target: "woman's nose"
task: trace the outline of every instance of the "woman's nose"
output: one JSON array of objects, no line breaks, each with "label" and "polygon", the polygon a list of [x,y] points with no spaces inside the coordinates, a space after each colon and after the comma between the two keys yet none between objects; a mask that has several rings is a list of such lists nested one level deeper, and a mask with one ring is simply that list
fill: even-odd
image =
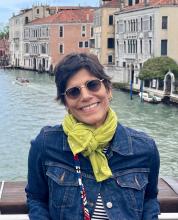
[{"label": "woman's nose", "polygon": [[85,87],[81,87],[80,91],[81,93],[81,98],[86,99],[90,98],[91,96],[91,94],[89,90]]}]

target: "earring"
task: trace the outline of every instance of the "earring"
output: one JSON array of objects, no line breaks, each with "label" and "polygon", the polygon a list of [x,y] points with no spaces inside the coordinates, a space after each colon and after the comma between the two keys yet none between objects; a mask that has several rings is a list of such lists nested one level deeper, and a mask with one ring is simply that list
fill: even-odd
[{"label": "earring", "polygon": [[112,95],[109,97],[109,102],[111,102],[113,98]]},{"label": "earring", "polygon": [[67,107],[65,107],[67,112],[69,113],[67,114],[71,114],[70,109]]}]

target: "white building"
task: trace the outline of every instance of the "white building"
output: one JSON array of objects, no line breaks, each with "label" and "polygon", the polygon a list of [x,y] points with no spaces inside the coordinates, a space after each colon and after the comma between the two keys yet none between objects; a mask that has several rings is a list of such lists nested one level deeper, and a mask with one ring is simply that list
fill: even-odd
[{"label": "white building", "polygon": [[57,9],[58,8],[46,6],[39,5],[41,6],[33,6],[32,8],[28,9],[21,10],[19,14],[17,15],[13,15],[9,20],[9,32],[10,52],[10,64],[14,66],[15,67],[24,67],[24,61],[23,57],[25,48],[24,49],[24,44],[23,40],[24,36],[24,25],[25,25],[34,20],[38,18],[41,18],[46,17],[52,14],[56,13]]},{"label": "white building", "polygon": [[51,59],[49,55],[49,47],[50,33],[50,29],[48,25],[35,25],[30,23],[30,24],[24,26],[24,32],[23,43],[24,47],[23,56],[23,67],[27,69],[30,69],[42,71],[49,71],[51,63]]},{"label": "white building", "polygon": [[128,6],[123,9],[122,11],[115,14],[115,24],[116,26],[115,31],[115,61],[116,65],[122,70],[120,74],[122,74],[122,82],[127,83],[133,82],[134,88],[139,89],[140,87],[140,81],[138,78],[140,68],[142,68],[144,62],[148,59],[154,57],[164,56],[168,56],[174,59],[178,64],[178,29],[175,25],[175,21],[178,20],[178,8],[177,6],[178,2],[167,0],[169,1],[162,0],[160,1],[156,0],[140,2],[137,0],[134,1],[130,0],[128,2]]}]

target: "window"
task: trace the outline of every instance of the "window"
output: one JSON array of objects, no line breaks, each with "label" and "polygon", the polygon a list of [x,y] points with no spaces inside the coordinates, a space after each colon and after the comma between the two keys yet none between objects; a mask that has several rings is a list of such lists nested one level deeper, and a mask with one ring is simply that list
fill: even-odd
[{"label": "window", "polygon": [[139,0],[135,0],[135,4],[138,4],[139,2]]},{"label": "window", "polygon": [[126,42],[124,40],[124,53],[126,53]]},{"label": "window", "polygon": [[145,81],[144,79],[144,85],[145,87],[149,87],[150,85],[150,80],[146,79]]},{"label": "window", "polygon": [[59,36],[62,37],[63,37],[63,26],[60,26],[59,29]]},{"label": "window", "polygon": [[161,55],[166,56],[167,54],[167,40],[161,40]]},{"label": "window", "polygon": [[113,15],[109,15],[109,25],[113,25]]},{"label": "window", "polygon": [[26,25],[29,21],[28,17],[25,17],[25,23]]},{"label": "window", "polygon": [[138,19],[136,19],[136,31],[138,31]]},{"label": "window", "polygon": [[126,23],[126,21],[124,21],[124,31],[125,33],[127,29],[125,28],[127,28]]},{"label": "window", "polygon": [[59,47],[59,53],[62,54],[64,53],[64,48],[63,44],[60,44]]},{"label": "window", "polygon": [[83,46],[83,42],[81,42],[83,41],[79,42],[79,48],[82,48]]},{"label": "window", "polygon": [[141,21],[140,28],[142,32],[143,29],[143,19],[141,17]]},{"label": "window", "polygon": [[128,5],[131,6],[132,6],[133,2],[132,4],[132,0],[128,0]]},{"label": "window", "polygon": [[85,48],[88,48],[89,44],[88,45],[88,41],[85,41]]},{"label": "window", "polygon": [[141,55],[143,51],[142,48],[142,39],[140,39],[140,51]]},{"label": "window", "polygon": [[150,16],[150,30],[152,30],[152,16]]},{"label": "window", "polygon": [[150,39],[149,41],[149,54],[153,53],[152,52],[152,43]]},{"label": "window", "polygon": [[95,36],[94,35],[94,30],[92,26],[91,28],[91,37]]},{"label": "window", "polygon": [[114,38],[108,38],[108,48],[114,48]]},{"label": "window", "polygon": [[24,52],[27,53],[29,53],[29,45],[30,44],[26,43],[24,48]]},{"label": "window", "polygon": [[95,39],[90,39],[90,48],[95,48]]},{"label": "window", "polygon": [[123,62],[123,67],[126,67],[126,62]]},{"label": "window", "polygon": [[108,64],[112,64],[112,55],[109,55],[108,58]]},{"label": "window", "polygon": [[84,37],[86,36],[86,26],[84,24],[81,28],[81,36]]},{"label": "window", "polygon": [[85,32],[86,30],[86,26],[82,26],[82,32]]},{"label": "window", "polygon": [[39,9],[38,10],[37,8],[36,13],[39,14]]},{"label": "window", "polygon": [[46,54],[47,52],[47,46],[44,42],[44,44],[41,44],[41,52],[42,54]]},{"label": "window", "polygon": [[162,29],[167,29],[167,27],[168,17],[166,16],[162,16]]}]

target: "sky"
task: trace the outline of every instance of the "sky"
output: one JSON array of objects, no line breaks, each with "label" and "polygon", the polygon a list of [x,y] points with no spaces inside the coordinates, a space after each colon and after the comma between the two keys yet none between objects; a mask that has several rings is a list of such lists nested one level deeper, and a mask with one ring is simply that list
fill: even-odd
[{"label": "sky", "polygon": [[95,7],[99,5],[99,0],[0,0],[0,30],[4,25],[8,24],[8,19],[11,17],[13,13],[18,14],[18,12],[22,9],[26,8],[30,8],[33,6],[31,5],[44,4],[60,6],[70,6],[68,5],[75,6],[79,6],[77,5],[84,6],[95,6]]}]

